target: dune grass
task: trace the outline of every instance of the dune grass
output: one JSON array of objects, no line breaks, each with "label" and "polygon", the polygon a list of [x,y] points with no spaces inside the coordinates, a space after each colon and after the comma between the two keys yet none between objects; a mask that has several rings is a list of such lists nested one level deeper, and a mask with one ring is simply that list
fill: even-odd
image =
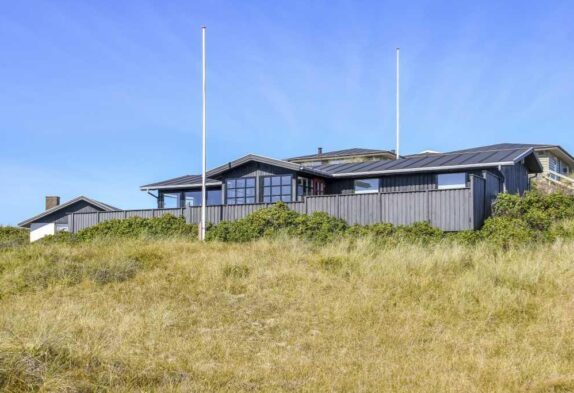
[{"label": "dune grass", "polygon": [[470,392],[522,391],[551,392],[574,391],[574,242],[565,242],[500,251],[481,246],[461,246],[449,243],[428,246],[402,245],[384,248],[366,239],[351,243],[344,241],[321,247],[290,239],[239,244],[201,243],[178,241],[134,241],[26,246],[0,252],[0,390],[11,392],[38,391],[102,392],[154,391],[171,392],[208,391],[243,392],[251,391]]}]

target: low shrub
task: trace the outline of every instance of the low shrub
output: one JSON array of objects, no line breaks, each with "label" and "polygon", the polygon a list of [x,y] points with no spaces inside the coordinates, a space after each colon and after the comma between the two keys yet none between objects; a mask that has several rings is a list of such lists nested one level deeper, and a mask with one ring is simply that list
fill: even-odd
[{"label": "low shrub", "polygon": [[29,233],[28,229],[9,226],[0,226],[0,248],[5,247],[10,247],[18,245],[22,245],[29,242]]},{"label": "low shrub", "polygon": [[291,233],[296,229],[300,214],[290,210],[283,202],[279,202],[269,207],[258,210],[239,220],[231,222],[223,222],[217,225],[213,225],[209,227],[206,235],[206,240],[214,240],[226,242],[245,242],[264,237],[272,237],[276,236],[280,233]]},{"label": "low shrub", "polygon": [[429,222],[418,222],[408,226],[396,226],[394,236],[398,241],[429,243],[435,241],[441,240],[444,236],[444,232],[441,230],[432,226]]},{"label": "low shrub", "polygon": [[69,243],[73,242],[77,240],[75,236],[71,233],[66,231],[61,231],[53,235],[49,235],[42,238],[37,241],[38,243],[43,244],[41,243],[48,244],[54,244]]},{"label": "low shrub", "polygon": [[487,241],[492,244],[500,247],[507,248],[517,244],[529,242],[536,238],[536,234],[523,219],[511,217],[491,217],[486,220],[484,225],[480,232],[480,238]]},{"label": "low shrub", "polygon": [[309,215],[299,215],[295,221],[295,226],[289,233],[303,239],[319,243],[326,243],[344,235],[348,228],[347,223],[343,220],[330,216],[324,212],[315,212]]},{"label": "low shrub", "polygon": [[574,197],[572,196],[560,193],[542,194],[535,191],[529,191],[523,196],[507,194],[500,194],[495,202],[493,206],[493,215],[505,217],[521,218],[529,214],[535,214],[539,216],[543,215],[549,220],[556,220],[574,218]]},{"label": "low shrub", "polygon": [[285,234],[318,243],[326,243],[345,234],[348,226],[344,220],[335,218],[323,212],[318,212],[308,215],[300,214],[289,209],[285,203],[279,202],[267,208],[261,209],[239,220],[232,222],[224,222],[209,227],[206,236],[207,240],[229,242],[246,242],[261,238],[270,238]]},{"label": "low shrub", "polygon": [[198,235],[198,229],[196,225],[191,225],[186,223],[184,217],[175,217],[169,214],[158,218],[147,218],[133,217],[122,220],[110,220],[85,229],[78,232],[75,237],[80,241],[88,241],[97,239],[114,238],[137,238],[142,237],[165,238],[186,238],[195,239]]}]

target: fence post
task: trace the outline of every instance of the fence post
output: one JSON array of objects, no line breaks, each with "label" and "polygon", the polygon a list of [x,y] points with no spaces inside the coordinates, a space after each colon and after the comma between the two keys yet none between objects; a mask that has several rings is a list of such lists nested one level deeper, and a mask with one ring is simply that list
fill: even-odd
[{"label": "fence post", "polygon": [[430,194],[429,190],[425,190],[426,202],[426,221],[430,224],[432,225],[432,221],[431,210],[432,210],[430,204]]},{"label": "fence post", "polygon": [[74,233],[74,213],[72,213],[68,215],[68,229],[70,233]]},{"label": "fence post", "polygon": [[340,194],[337,194],[336,203],[336,218],[341,218],[340,211]]}]

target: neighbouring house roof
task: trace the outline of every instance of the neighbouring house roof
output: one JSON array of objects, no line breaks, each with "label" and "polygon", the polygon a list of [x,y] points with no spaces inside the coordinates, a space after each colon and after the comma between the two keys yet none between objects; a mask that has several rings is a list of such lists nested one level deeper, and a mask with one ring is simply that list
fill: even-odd
[{"label": "neighbouring house roof", "polygon": [[285,161],[297,161],[318,160],[334,158],[342,158],[356,156],[373,156],[385,154],[394,155],[395,153],[391,151],[387,150],[368,149],[362,148],[351,148],[347,149],[320,153],[289,158]]},{"label": "neighbouring house roof", "polygon": [[485,151],[505,149],[522,148],[533,148],[537,151],[544,150],[552,150],[559,149],[574,162],[574,156],[573,156],[563,148],[559,145],[547,144],[529,144],[507,143],[499,143],[501,144],[496,144],[479,147],[460,150],[454,151],[450,153],[481,151]]},{"label": "neighbouring house roof", "polygon": [[486,168],[504,165],[512,165],[524,159],[527,166],[531,172],[542,172],[542,167],[539,161],[533,153],[534,149],[530,147],[523,147],[519,148],[506,148],[478,151],[439,153],[417,155],[397,160],[382,160],[357,163],[329,164],[314,168],[329,173],[334,177],[347,177],[382,174],[397,174],[417,172],[425,172],[443,170],[462,170]]},{"label": "neighbouring house roof", "polygon": [[26,227],[39,220],[45,217],[62,210],[70,207],[79,202],[84,202],[95,207],[104,211],[114,211],[121,210],[115,207],[93,199],[83,196],[79,196],[77,197],[57,206],[56,206],[41,213],[18,224],[18,226],[22,227]]}]

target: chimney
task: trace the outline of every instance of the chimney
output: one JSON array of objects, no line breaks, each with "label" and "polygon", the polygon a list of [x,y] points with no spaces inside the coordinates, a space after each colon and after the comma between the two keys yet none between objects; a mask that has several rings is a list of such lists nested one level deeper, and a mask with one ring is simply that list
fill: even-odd
[{"label": "chimney", "polygon": [[321,156],[323,152],[323,151],[322,147],[318,147],[317,152],[318,156]]},{"label": "chimney", "polygon": [[60,205],[60,197],[58,196],[46,196],[45,199],[45,209],[48,210],[55,207]]}]

